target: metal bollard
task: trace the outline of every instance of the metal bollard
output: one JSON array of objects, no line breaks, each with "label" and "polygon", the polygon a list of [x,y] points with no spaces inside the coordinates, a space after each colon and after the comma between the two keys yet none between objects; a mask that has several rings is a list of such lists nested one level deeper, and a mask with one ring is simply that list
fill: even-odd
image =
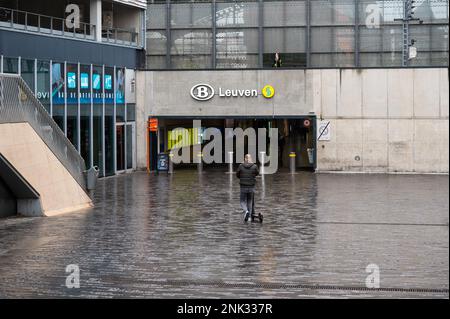
[{"label": "metal bollard", "polygon": [[197,165],[199,175],[200,173],[201,175],[203,168],[203,163],[202,156],[203,156],[201,152],[200,151],[197,155],[197,156],[199,159],[199,161]]},{"label": "metal bollard", "polygon": [[168,172],[169,174],[173,174],[173,163],[172,159],[174,155],[173,154],[171,151],[169,154],[169,168]]},{"label": "metal bollard", "polygon": [[265,159],[265,152],[260,152],[260,163],[261,161],[260,168],[260,174],[263,175],[264,175],[264,171]]},{"label": "metal bollard", "polygon": [[291,174],[294,174],[296,169],[296,156],[295,152],[290,152],[289,156],[290,158],[290,170]]},{"label": "metal bollard", "polygon": [[233,152],[228,152],[228,157],[229,155],[228,159],[229,165],[229,172],[227,173],[232,174],[233,174]]},{"label": "metal bollard", "polygon": [[94,166],[84,172],[86,177],[86,189],[90,191],[95,189],[99,173],[98,167],[96,166]]},{"label": "metal bollard", "polygon": [[310,165],[314,164],[314,150],[313,148],[309,148],[307,149],[309,164],[312,164]]}]

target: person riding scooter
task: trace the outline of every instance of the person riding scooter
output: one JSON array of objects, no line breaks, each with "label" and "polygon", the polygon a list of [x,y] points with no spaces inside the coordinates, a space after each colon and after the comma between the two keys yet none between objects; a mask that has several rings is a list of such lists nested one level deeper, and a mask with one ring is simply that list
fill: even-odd
[{"label": "person riding scooter", "polygon": [[240,180],[240,204],[244,214],[244,221],[247,222],[250,217],[253,210],[254,201],[253,200],[256,181],[256,176],[259,175],[259,169],[257,165],[253,163],[251,155],[247,154],[244,159],[244,163],[240,164],[238,169],[236,175]]}]

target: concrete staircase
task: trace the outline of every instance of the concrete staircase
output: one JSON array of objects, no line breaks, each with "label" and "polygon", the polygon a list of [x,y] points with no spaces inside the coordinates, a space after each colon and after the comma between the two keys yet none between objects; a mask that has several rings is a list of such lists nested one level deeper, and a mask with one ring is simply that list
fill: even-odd
[{"label": "concrete staircase", "polygon": [[2,75],[0,77],[0,217],[11,215],[15,206],[16,214],[27,216],[49,216],[81,209],[93,206],[86,188],[85,164],[83,159],[67,138],[33,94],[24,81],[17,75]]}]

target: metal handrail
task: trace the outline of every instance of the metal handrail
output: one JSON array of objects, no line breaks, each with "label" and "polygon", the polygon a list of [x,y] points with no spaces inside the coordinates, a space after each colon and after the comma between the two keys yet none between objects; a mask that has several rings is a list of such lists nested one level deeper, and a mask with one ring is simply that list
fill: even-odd
[{"label": "metal handrail", "polygon": [[[67,28],[66,26],[65,19],[36,13],[2,7],[0,7],[0,22],[0,26],[8,27],[17,30],[21,30],[43,34],[60,35],[66,37],[96,41],[96,25],[83,22],[80,22],[80,28]],[[113,28],[105,27],[101,29],[106,35],[102,36],[103,40],[109,43],[120,44],[128,44],[135,47],[139,46],[139,33],[133,30],[129,30],[118,28]]]},{"label": "metal handrail", "polygon": [[87,192],[86,183],[86,178],[84,174],[86,168],[84,160],[57,124],[48,113],[44,107],[34,95],[26,83],[20,76],[11,74],[0,74],[0,124],[9,123],[20,123],[27,122],[35,131],[85,192]]},{"label": "metal handrail", "polygon": [[[102,34],[103,34],[107,35],[101,37],[108,42],[119,43],[127,42],[133,44],[137,46],[139,42],[139,33],[133,30],[129,30],[121,28],[116,28],[106,27],[102,28]],[[119,35],[122,35],[129,36],[129,40],[121,39],[119,39]],[[110,36],[113,35],[113,37]]]},{"label": "metal handrail", "polygon": [[[95,41],[95,25],[83,22],[80,22],[80,28],[66,28],[65,19],[46,15],[40,14],[19,10],[2,7],[0,7],[0,22],[7,23],[2,26],[7,26],[14,29],[40,33],[45,34],[60,34],[67,37],[73,37],[91,40]],[[23,19],[23,23],[20,23],[19,19]],[[82,35],[80,37],[76,35]]]}]

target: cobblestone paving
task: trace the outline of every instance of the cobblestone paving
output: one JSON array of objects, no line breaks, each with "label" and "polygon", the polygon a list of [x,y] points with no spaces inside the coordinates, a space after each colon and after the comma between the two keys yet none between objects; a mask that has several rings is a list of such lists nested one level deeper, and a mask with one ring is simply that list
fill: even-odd
[{"label": "cobblestone paving", "polygon": [[[208,171],[199,176],[195,171],[177,171],[172,177],[162,174],[157,176],[139,172],[100,180],[95,195],[95,208],[51,218],[13,218],[0,220],[0,297],[39,297],[139,297],[156,298],[183,297],[216,298],[239,297],[262,298],[367,297],[384,298],[448,298],[449,264],[449,176],[312,174],[308,173],[291,174],[283,173],[257,180],[256,208],[265,215],[264,224],[243,222],[238,202],[239,188],[235,177],[218,171]],[[376,263],[380,270],[380,290],[365,289],[366,265]],[[80,269],[80,289],[66,289],[66,267],[76,263]]]}]

